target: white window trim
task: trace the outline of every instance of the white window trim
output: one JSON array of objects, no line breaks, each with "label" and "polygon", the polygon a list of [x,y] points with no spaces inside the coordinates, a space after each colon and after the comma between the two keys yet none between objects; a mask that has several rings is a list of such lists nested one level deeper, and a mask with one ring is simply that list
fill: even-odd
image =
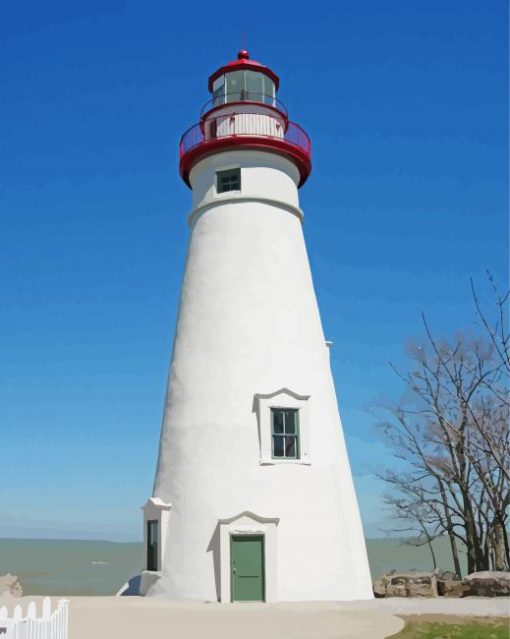
[{"label": "white window trim", "polygon": [[[309,406],[310,395],[301,395],[287,388],[283,388],[268,394],[255,394],[254,409],[257,414],[259,432],[260,456],[259,464],[264,465],[287,464],[298,464],[311,465],[309,434],[310,423]],[[295,408],[299,410],[299,449],[300,455],[299,459],[283,458],[272,458],[271,412],[271,408],[283,408]]]},{"label": "white window trim", "polygon": [[277,526],[280,518],[274,517],[263,517],[249,511],[245,511],[233,517],[219,520],[220,532],[220,572],[221,578],[220,599],[222,603],[231,603],[231,597],[231,535],[264,535],[264,580],[265,602],[277,602]]},{"label": "white window trim", "polygon": [[[150,497],[142,508],[144,519],[144,572],[161,573],[165,555],[165,551],[171,504],[163,502],[159,497]],[[158,522],[158,555],[157,559],[158,571],[147,571],[146,565],[147,563],[148,539],[147,535],[148,521],[155,520]]]}]

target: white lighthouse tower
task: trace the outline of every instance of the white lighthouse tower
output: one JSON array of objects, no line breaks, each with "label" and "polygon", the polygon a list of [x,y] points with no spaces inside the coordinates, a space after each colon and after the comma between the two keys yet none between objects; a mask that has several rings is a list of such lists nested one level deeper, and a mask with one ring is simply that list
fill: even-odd
[{"label": "white lighthouse tower", "polygon": [[363,533],[340,420],[329,360],[329,349],[323,333],[303,235],[303,216],[297,192],[311,171],[309,138],[302,128],[289,120],[286,108],[276,97],[280,81],[271,69],[251,59],[243,49],[235,60],[218,69],[208,80],[212,98],[204,107],[199,122],[183,135],[180,146],[180,173],[193,194],[189,223],[191,233],[170,370],[153,494],[144,507],[146,566],[141,582],[141,594],[163,594],[173,599],[221,601],[363,600],[373,596]]}]

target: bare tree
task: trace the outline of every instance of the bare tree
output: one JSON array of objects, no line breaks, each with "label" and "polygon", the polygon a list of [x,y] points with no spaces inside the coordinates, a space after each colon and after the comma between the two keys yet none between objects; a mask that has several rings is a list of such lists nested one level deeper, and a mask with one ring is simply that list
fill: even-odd
[{"label": "bare tree", "polygon": [[455,571],[460,574],[457,542],[461,541],[466,547],[468,572],[491,569],[508,569],[510,561],[506,511],[510,505],[510,468],[508,375],[510,371],[509,340],[506,322],[506,306],[510,297],[497,295],[497,318],[492,324],[488,318],[472,285],[475,305],[483,333],[473,338],[460,334],[452,340],[436,339],[423,316],[427,339],[425,343],[409,347],[408,352],[412,365],[407,373],[397,373],[407,386],[407,396],[399,404],[387,407],[388,417],[381,425],[387,442],[393,449],[403,469],[402,473],[388,472],[382,477],[391,488],[388,501],[399,519],[415,521],[417,532],[428,540],[445,533],[449,537]]},{"label": "bare tree", "polygon": [[428,546],[434,570],[437,568],[437,560],[433,545],[433,541],[441,534],[441,527],[433,511],[429,506],[427,494],[423,486],[408,481],[409,477],[396,473],[388,473],[381,477],[397,489],[387,493],[384,499],[386,504],[392,509],[394,514],[393,519],[399,521],[398,527],[394,527],[392,531],[404,535],[403,543],[415,547]]}]

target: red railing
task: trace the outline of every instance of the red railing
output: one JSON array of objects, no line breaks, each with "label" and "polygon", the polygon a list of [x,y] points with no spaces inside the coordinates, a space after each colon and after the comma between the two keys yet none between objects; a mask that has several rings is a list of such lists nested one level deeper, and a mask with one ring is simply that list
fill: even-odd
[{"label": "red railing", "polygon": [[200,145],[217,140],[232,137],[238,138],[244,136],[252,138],[262,138],[266,140],[277,140],[297,147],[309,157],[311,150],[311,143],[309,137],[299,125],[289,121],[285,121],[281,118],[255,112],[251,113],[238,113],[232,112],[212,118],[208,118],[204,121],[194,125],[184,133],[181,139],[179,149],[181,158],[190,151]]}]

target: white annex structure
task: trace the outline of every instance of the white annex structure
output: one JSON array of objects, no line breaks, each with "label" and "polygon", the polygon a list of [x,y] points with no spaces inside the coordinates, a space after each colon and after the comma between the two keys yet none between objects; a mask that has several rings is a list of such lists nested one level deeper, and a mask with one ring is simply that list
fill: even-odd
[{"label": "white annex structure", "polygon": [[181,600],[244,601],[354,600],[372,598],[371,582],[363,533],[341,425],[329,360],[329,346],[324,338],[303,235],[303,213],[299,205],[298,189],[310,175],[310,140],[303,130],[289,120],[285,106],[276,98],[279,78],[267,67],[250,59],[247,51],[241,49],[237,59],[218,69],[208,80],[213,99],[203,108],[199,123],[184,133],[180,147],[180,169],[184,182],[192,188],[191,235],[174,344],[153,494],[144,507],[146,570],[142,575],[140,593]]}]

